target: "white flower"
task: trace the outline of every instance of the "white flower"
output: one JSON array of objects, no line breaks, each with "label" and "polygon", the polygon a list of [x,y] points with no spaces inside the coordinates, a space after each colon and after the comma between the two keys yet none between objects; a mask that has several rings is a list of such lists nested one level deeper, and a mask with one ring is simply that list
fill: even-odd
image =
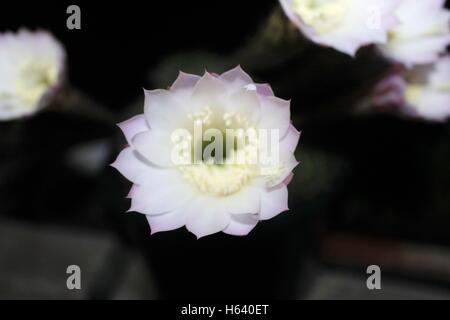
[{"label": "white flower", "polygon": [[51,95],[58,87],[62,79],[65,59],[65,52],[61,44],[48,33],[43,31],[33,32],[25,30],[21,30],[16,33],[7,32],[5,33],[0,33],[0,120],[8,120],[17,118],[32,114],[44,106]]},{"label": "white flower", "polygon": [[397,14],[400,24],[389,31],[389,42],[380,49],[389,57],[410,67],[415,64],[424,64],[431,63],[436,60],[441,53],[445,52],[446,47],[450,42],[450,12],[444,8],[445,0],[417,0],[411,1],[403,0],[397,10]]},{"label": "white flower", "polygon": [[279,0],[286,14],[290,19],[300,30],[306,37],[319,44],[332,47],[337,50],[353,56],[360,47],[370,44],[377,43],[386,43],[388,30],[397,24],[397,20],[394,14],[394,10],[400,0]]},{"label": "white flower", "polygon": [[[130,210],[145,214],[150,225],[152,233],[177,229],[184,226],[199,238],[221,231],[233,235],[247,235],[259,221],[270,219],[288,209],[288,194],[287,185],[292,177],[292,169],[298,164],[293,154],[300,136],[299,132],[290,124],[290,102],[275,97],[269,85],[257,84],[238,67],[219,76],[206,73],[203,77],[181,73],[169,90],[145,91],[145,102],[144,113],[119,124],[129,144],[120,154],[113,165],[128,179],[134,183],[129,195],[132,202]],[[204,138],[207,132],[224,132],[228,130],[272,130],[277,133],[276,144],[270,144],[270,148],[276,147],[278,162],[254,162],[252,150],[261,146],[261,138],[238,140],[245,144],[223,149],[220,145],[210,158],[203,156],[212,144],[205,144]],[[173,155],[176,146],[188,144],[186,156],[192,161],[180,162]],[[198,141],[195,132],[197,126],[202,127],[205,134]],[[181,144],[174,132],[188,132]],[[204,153],[199,156],[195,152],[196,145]],[[243,162],[235,162],[235,156],[242,156]],[[218,156],[223,151],[223,157]]]},{"label": "white flower", "polygon": [[450,117],[450,56],[446,56],[438,60],[435,64],[417,67],[409,72],[407,76],[407,83],[405,93],[407,104],[407,111],[414,116],[417,116],[427,120],[440,121],[444,121]]}]

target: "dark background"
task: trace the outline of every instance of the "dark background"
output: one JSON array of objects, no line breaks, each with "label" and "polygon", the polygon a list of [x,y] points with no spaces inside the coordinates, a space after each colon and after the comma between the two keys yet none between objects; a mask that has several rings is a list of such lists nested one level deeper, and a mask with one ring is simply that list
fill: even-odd
[{"label": "dark background", "polygon": [[[151,89],[159,86],[158,79],[162,61],[174,54],[182,55],[197,51],[209,52],[225,59],[246,44],[258,32],[279,2],[269,1],[136,1],[111,3],[104,1],[10,2],[3,4],[0,13],[0,30],[16,30],[20,27],[49,29],[67,47],[70,84],[85,93],[93,102],[112,113],[113,120],[48,111],[23,122],[17,139],[12,123],[1,124],[0,129],[4,132],[1,151],[0,214],[9,223],[26,223],[33,244],[34,230],[47,226],[85,235],[105,234],[115,244],[100,263],[99,269],[88,283],[83,298],[114,298],[120,282],[129,272],[127,261],[133,251],[144,257],[144,273],[150,273],[159,298],[292,298],[308,297],[359,298],[344,287],[352,282],[365,295],[365,268],[371,264],[380,264],[392,281],[408,281],[400,291],[375,298],[408,297],[408,291],[415,291],[420,298],[438,289],[448,295],[450,284],[449,269],[450,233],[450,171],[449,162],[450,128],[448,123],[434,124],[402,118],[389,114],[355,115],[351,112],[353,92],[364,92],[382,74],[386,65],[370,48],[364,49],[355,60],[328,49],[309,44],[301,52],[269,66],[257,68],[244,64],[256,78],[273,83],[276,94],[284,98],[292,98],[293,122],[303,133],[297,156],[301,162],[290,188],[290,212],[259,225],[247,238],[236,238],[220,234],[198,241],[184,229],[151,236],[144,217],[136,213],[124,214],[129,202],[124,197],[131,185],[110,167],[105,166],[91,174],[76,170],[65,159],[75,147],[94,141],[106,146],[106,164],[112,162],[125,143],[114,123],[125,120],[130,113],[140,112],[142,87]],[[38,270],[30,276],[53,277],[38,271],[49,263],[62,264],[71,256],[69,251],[60,260],[59,250],[43,247],[37,248],[12,242],[3,252],[24,252],[10,261],[0,258],[0,264],[14,270],[21,263],[30,263]],[[16,292],[4,271],[0,277],[12,287],[3,287],[2,298],[73,298],[62,293],[41,294],[45,287],[35,288],[33,295]],[[71,4],[79,4],[82,14],[82,30],[66,30],[66,7]],[[101,255],[74,244],[87,262]],[[329,270],[344,285],[339,290],[330,285]],[[363,278],[360,282],[337,276],[335,272]],[[40,265],[29,260],[46,257]],[[32,259],[26,250],[35,251]],[[136,280],[142,286],[148,280]]]},{"label": "dark background", "polygon": [[[70,78],[73,83],[94,97],[116,109],[120,109],[141,93],[140,88],[147,84],[147,74],[166,54],[196,49],[205,49],[223,53],[232,52],[258,29],[272,9],[278,5],[276,1],[266,0],[256,2],[230,1],[219,4],[213,1],[144,1],[122,2],[96,1],[41,1],[37,2],[27,1],[18,1],[7,3],[2,11],[0,25],[3,29],[17,29],[24,25],[30,28],[43,28],[51,30],[64,44],[70,54]],[[82,12],[82,29],[73,31],[66,28],[66,8],[73,3],[79,5]]]}]

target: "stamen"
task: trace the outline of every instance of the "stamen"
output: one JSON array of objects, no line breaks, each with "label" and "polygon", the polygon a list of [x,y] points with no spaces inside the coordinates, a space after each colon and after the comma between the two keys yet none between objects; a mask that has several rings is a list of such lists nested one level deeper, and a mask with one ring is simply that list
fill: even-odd
[{"label": "stamen", "polygon": [[319,33],[327,33],[332,31],[341,24],[345,17],[348,7],[348,0],[293,0],[293,8],[305,23],[311,26]]},{"label": "stamen", "polygon": [[28,105],[32,106],[37,103],[49,86],[50,86],[57,81],[57,71],[52,65],[44,62],[39,63],[33,62],[26,62],[20,69],[21,76],[18,79],[16,85],[16,91],[18,96]]},{"label": "stamen", "polygon": [[[218,196],[227,196],[236,192],[249,183],[258,173],[255,163],[255,148],[257,149],[258,141],[254,136],[250,136],[246,142],[246,130],[251,130],[251,123],[245,115],[235,112],[226,112],[222,115],[218,114],[219,110],[213,113],[213,109],[208,106],[194,114],[189,114],[188,118],[198,125],[199,124],[203,125],[203,130],[212,129],[218,129],[223,135],[223,141],[225,150],[223,155],[225,159],[217,159],[213,158],[203,159],[202,162],[188,165],[177,166],[184,178],[200,190],[201,192]],[[235,144],[230,150],[226,149],[227,129],[237,130],[236,139],[242,139],[242,147],[238,148]]]},{"label": "stamen", "polygon": [[184,178],[197,187],[201,192],[218,196],[227,196],[239,191],[243,187],[249,183],[256,175],[256,171],[254,167],[250,165],[218,165],[206,163],[202,163],[197,165],[181,166],[179,168]]}]

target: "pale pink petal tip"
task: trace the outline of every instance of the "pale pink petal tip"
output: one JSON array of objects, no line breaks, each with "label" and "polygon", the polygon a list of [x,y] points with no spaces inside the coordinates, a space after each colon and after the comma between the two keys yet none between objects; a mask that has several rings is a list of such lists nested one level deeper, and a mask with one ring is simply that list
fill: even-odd
[{"label": "pale pink petal tip", "polygon": [[258,94],[265,96],[274,96],[274,93],[271,86],[268,84],[255,84]]},{"label": "pale pink petal tip", "polygon": [[223,232],[230,235],[239,236],[247,236],[255,227],[258,223],[258,217],[251,215],[233,215],[228,226],[223,230]]},{"label": "pale pink petal tip", "polygon": [[240,65],[239,65],[233,69],[222,74],[220,77],[222,79],[229,82],[233,82],[237,81],[243,84],[243,85],[253,83],[253,81],[251,77],[242,69]]},{"label": "pale pink petal tip", "polygon": [[151,230],[151,235],[153,235],[160,232],[171,231],[181,228],[185,225],[185,221],[182,215],[176,214],[168,213],[163,215],[151,216],[146,216],[148,222]]},{"label": "pale pink petal tip", "polygon": [[145,117],[142,113],[132,118],[117,124],[118,126],[122,131],[129,145],[133,144],[132,143],[132,139],[138,134],[149,130],[149,128],[146,122]]},{"label": "pale pink petal tip", "polygon": [[282,184],[269,190],[265,194],[261,199],[261,207],[260,220],[267,220],[271,219],[281,213],[289,210],[288,203],[288,191],[286,185]]},{"label": "pale pink petal tip", "polygon": [[190,89],[194,87],[200,79],[202,77],[195,75],[191,74],[180,71],[178,77],[173,84],[170,89],[171,90],[173,91],[185,89]]}]

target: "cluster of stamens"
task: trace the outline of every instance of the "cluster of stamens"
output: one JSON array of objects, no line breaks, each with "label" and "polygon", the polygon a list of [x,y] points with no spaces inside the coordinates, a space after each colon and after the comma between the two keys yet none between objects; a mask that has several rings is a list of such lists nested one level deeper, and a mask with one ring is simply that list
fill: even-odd
[{"label": "cluster of stamens", "polygon": [[347,12],[347,0],[294,0],[292,4],[294,10],[306,24],[314,28],[317,33],[325,33],[333,31],[336,27],[340,25],[344,19]]},{"label": "cluster of stamens", "polygon": [[203,130],[212,129],[217,129],[225,135],[223,143],[226,144],[227,131],[231,130],[239,142],[236,145],[233,140],[233,147],[226,150],[223,161],[218,162],[214,157],[206,158],[202,158],[201,161],[191,164],[177,166],[185,179],[197,187],[199,191],[217,196],[227,196],[237,192],[254,178],[258,175],[258,169],[255,163],[254,157],[257,152],[258,141],[256,135],[248,135],[248,132],[252,130],[251,123],[247,117],[237,112],[225,112],[221,115],[216,114],[220,111],[214,112],[211,107],[207,106],[196,113],[187,115],[189,119],[195,125],[202,125]]}]

